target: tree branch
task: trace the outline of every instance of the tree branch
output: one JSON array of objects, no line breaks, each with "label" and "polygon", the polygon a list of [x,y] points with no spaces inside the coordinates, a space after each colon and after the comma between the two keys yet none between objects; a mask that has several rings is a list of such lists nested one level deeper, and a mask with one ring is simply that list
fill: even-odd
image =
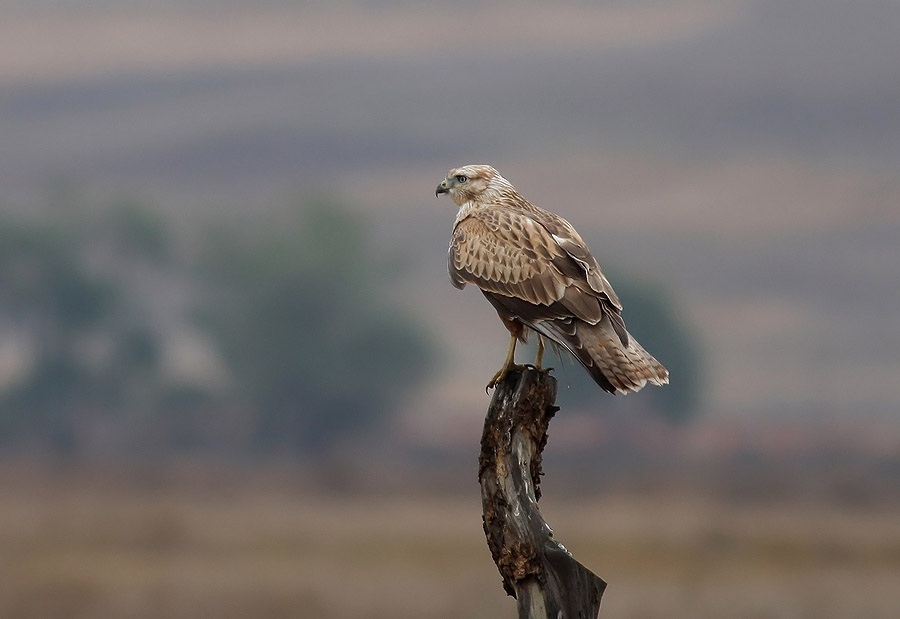
[{"label": "tree branch", "polygon": [[541,464],[550,420],[558,409],[554,404],[557,383],[548,371],[527,366],[513,369],[496,388],[486,416],[479,461],[479,476],[482,492],[484,530],[492,556],[502,577],[505,591],[517,599],[519,619],[596,619],[606,583],[576,561],[563,545],[553,539],[552,532],[539,511]]}]

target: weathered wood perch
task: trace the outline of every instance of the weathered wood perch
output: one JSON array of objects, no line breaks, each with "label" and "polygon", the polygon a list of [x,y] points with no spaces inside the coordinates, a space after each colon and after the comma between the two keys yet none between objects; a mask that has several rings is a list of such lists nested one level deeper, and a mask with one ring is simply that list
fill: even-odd
[{"label": "weathered wood perch", "polygon": [[542,456],[550,420],[558,409],[555,405],[557,383],[548,371],[527,367],[513,369],[496,388],[486,416],[479,462],[479,476],[482,492],[484,530],[491,553],[501,575],[506,592],[517,599],[519,619],[596,619],[606,583],[575,560],[563,545],[552,538],[552,531],[538,510]]}]

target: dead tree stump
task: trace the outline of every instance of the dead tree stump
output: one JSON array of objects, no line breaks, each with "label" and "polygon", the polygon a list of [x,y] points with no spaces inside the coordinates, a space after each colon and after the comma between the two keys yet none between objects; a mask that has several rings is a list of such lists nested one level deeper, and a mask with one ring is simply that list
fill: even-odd
[{"label": "dead tree stump", "polygon": [[539,511],[541,464],[550,420],[558,409],[555,405],[557,382],[547,371],[526,366],[513,369],[496,388],[486,416],[479,461],[479,476],[482,492],[484,530],[493,559],[502,577],[505,591],[517,600],[519,619],[596,619],[606,583],[575,560],[565,547],[553,538],[552,532]]}]

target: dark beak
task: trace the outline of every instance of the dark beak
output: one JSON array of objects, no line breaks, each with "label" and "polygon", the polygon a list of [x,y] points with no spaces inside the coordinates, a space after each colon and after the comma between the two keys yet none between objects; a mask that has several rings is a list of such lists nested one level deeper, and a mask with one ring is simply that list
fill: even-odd
[{"label": "dark beak", "polygon": [[445,182],[443,182],[439,185],[438,185],[435,191],[435,195],[436,197],[442,194],[448,193],[448,189],[446,187]]}]

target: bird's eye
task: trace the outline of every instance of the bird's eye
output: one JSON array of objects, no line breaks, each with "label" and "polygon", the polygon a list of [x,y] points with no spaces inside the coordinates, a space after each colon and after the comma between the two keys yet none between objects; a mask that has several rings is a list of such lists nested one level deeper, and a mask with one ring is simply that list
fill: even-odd
[{"label": "bird's eye", "polygon": [[464,183],[468,180],[467,176],[463,175],[458,175],[457,174],[456,179],[458,183]]}]

